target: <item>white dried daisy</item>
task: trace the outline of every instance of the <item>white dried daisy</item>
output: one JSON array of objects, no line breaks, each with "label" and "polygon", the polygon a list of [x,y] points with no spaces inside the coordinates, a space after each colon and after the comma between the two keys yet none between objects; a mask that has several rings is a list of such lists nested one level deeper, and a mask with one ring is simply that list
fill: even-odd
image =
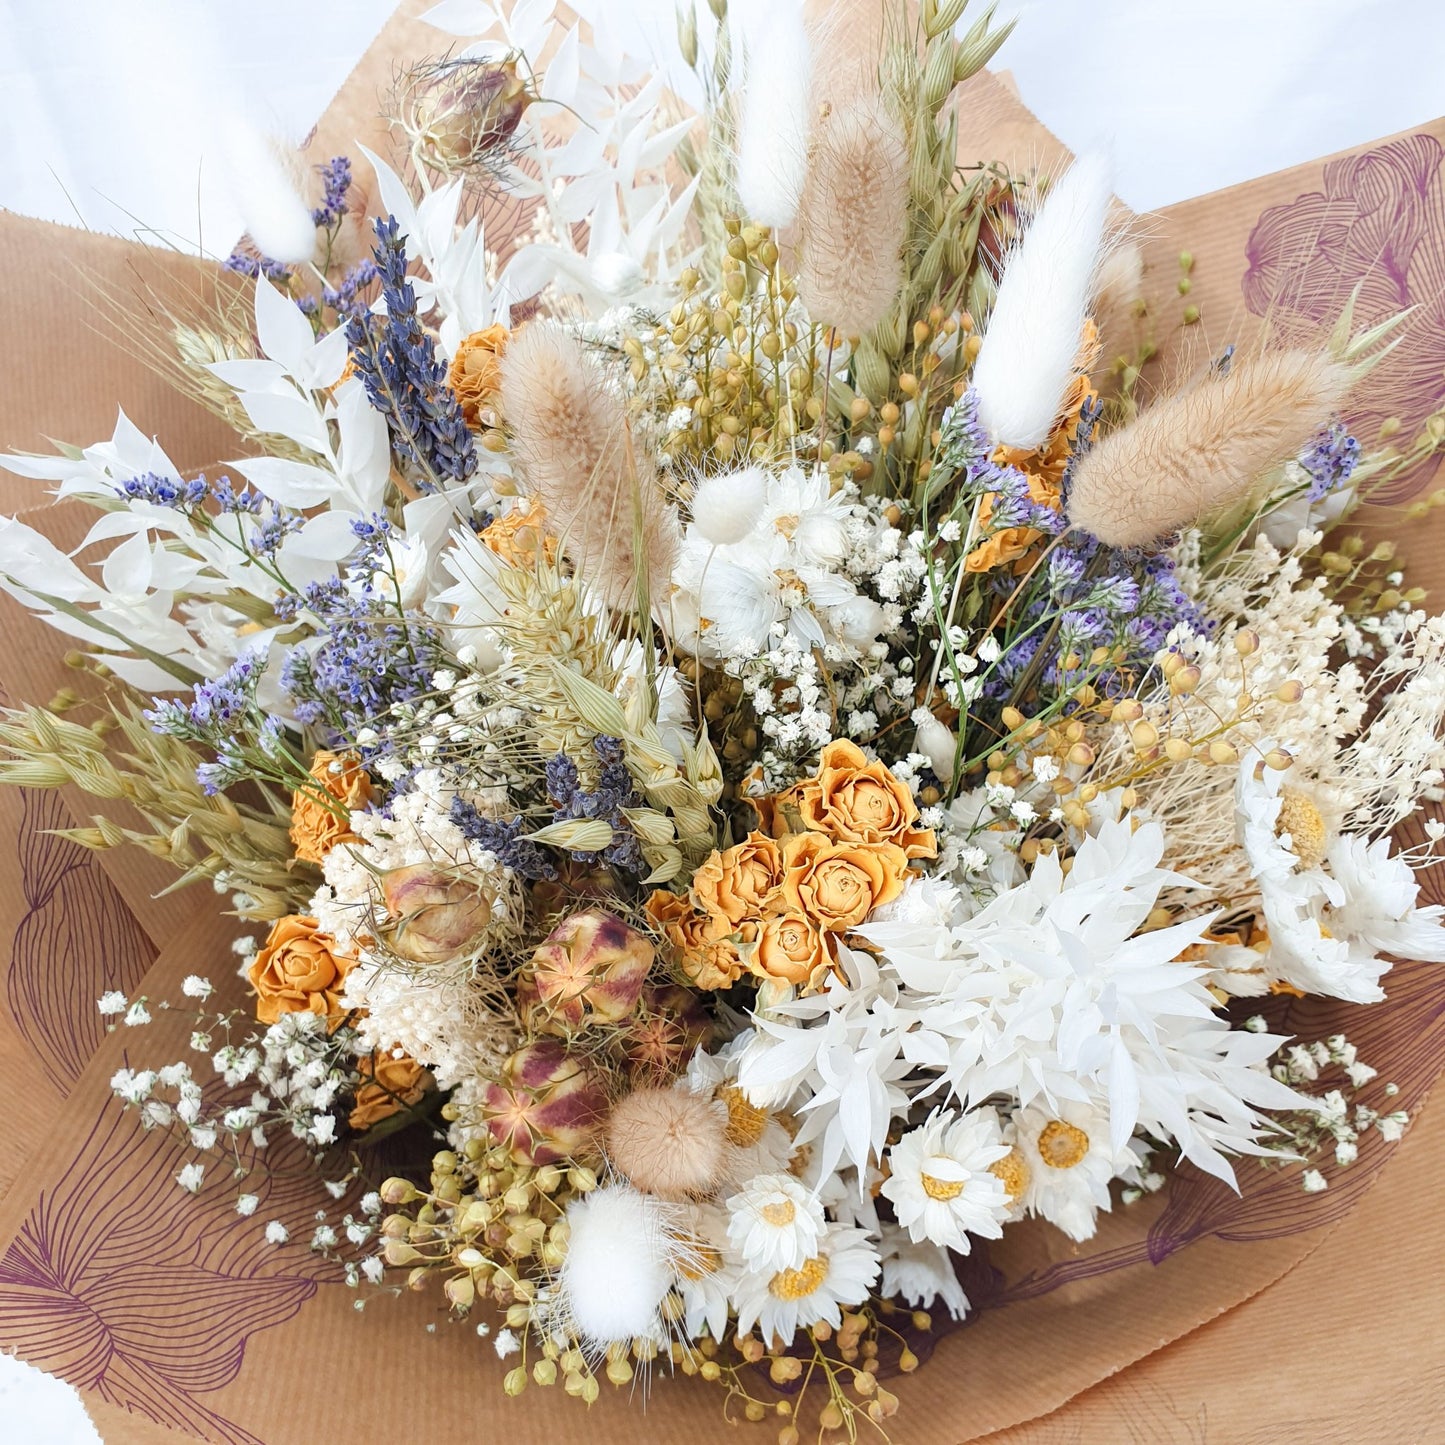
[{"label": "white dried daisy", "polygon": [[885,1224],[882,1228],[882,1272],[881,1293],[888,1298],[900,1298],[912,1308],[931,1309],[941,1299],[954,1321],[963,1319],[971,1306],[954,1269],[952,1257],[946,1248],[926,1241],[912,1242],[903,1229]]},{"label": "white dried daisy", "polygon": [[1050,1221],[1076,1241],[1086,1240],[1095,1233],[1097,1210],[1111,1210],[1109,1183],[1118,1174],[1137,1167],[1139,1160],[1129,1146],[1116,1155],[1111,1146],[1108,1114],[1084,1104],[1062,1101],[1056,1110],[1042,1105],[1021,1109],[1012,1118],[1014,1136],[1026,1173],[1021,1198],[1029,1213]]},{"label": "white dried daisy", "polygon": [[1009,1207],[1008,1190],[991,1168],[1010,1153],[1010,1146],[1003,1141],[997,1113],[988,1107],[962,1113],[935,1111],[924,1124],[904,1135],[889,1151],[890,1175],[880,1191],[892,1202],[897,1220],[915,1242],[926,1240],[966,1254],[971,1250],[970,1233],[989,1238],[1000,1238]]},{"label": "white dried daisy", "polygon": [[841,1323],[841,1307],[861,1304],[878,1278],[880,1267],[877,1251],[864,1230],[834,1225],[820,1242],[818,1252],[797,1268],[768,1273],[748,1273],[740,1282],[734,1300],[739,1331],[745,1333],[758,1325],[765,1339],[790,1343],[799,1329],[825,1322],[836,1329]]},{"label": "white dried daisy", "polygon": [[732,1299],[744,1268],[728,1246],[728,1215],[716,1205],[686,1205],[684,1229],[687,1252],[675,1265],[674,1287],[682,1300],[684,1329],[688,1338],[697,1340],[705,1330],[716,1342],[725,1340]]},{"label": "white dried daisy", "polygon": [[787,1174],[775,1173],[758,1176],[725,1202],[728,1212],[727,1236],[730,1244],[751,1270],[770,1272],[799,1268],[814,1255],[827,1229],[823,1208],[817,1197],[795,1178]]}]

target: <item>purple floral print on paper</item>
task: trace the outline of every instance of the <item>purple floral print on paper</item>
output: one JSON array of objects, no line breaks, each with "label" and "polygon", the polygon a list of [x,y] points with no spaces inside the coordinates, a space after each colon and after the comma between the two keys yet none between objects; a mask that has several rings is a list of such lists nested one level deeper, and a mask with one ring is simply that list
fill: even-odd
[{"label": "purple floral print on paper", "polygon": [[[1405,338],[1349,403],[1347,420],[1353,433],[1369,447],[1387,417],[1400,419],[1402,440],[1411,438],[1445,399],[1445,149],[1433,135],[1418,133],[1326,164],[1320,188],[1262,212],[1247,241],[1248,268],[1242,282],[1245,303],[1253,314],[1269,317],[1286,334],[1315,335],[1335,324],[1356,288],[1355,327],[1370,327],[1409,308],[1415,308],[1400,334]],[[1391,500],[1410,495],[1427,485],[1434,463],[1416,469],[1393,485]]]}]

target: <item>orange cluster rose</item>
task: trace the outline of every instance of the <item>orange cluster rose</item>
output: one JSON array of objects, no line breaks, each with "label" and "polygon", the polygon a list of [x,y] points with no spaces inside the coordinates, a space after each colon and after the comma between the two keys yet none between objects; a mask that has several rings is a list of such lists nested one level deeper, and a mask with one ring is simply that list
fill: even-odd
[{"label": "orange cluster rose", "polygon": [[315,753],[309,772],[319,787],[298,789],[293,793],[290,837],[298,858],[318,865],[335,844],[354,839],[350,824],[350,811],[366,806],[374,796],[371,779],[355,755],[322,750]]},{"label": "orange cluster rose", "polygon": [[478,536],[482,544],[509,565],[533,567],[540,556],[548,564],[556,560],[556,540],[544,530],[544,516],[540,503],[533,499],[526,507],[518,507],[491,522]]},{"label": "orange cluster rose", "polygon": [[276,920],[264,945],[250,965],[247,975],[257,995],[257,1020],[272,1025],[287,1013],[311,1012],[328,1018],[330,1028],[336,1028],[344,1015],[339,1001],[344,981],[357,960],[338,952],[332,937],[319,931],[316,919],[301,915],[292,915]]},{"label": "orange cluster rose", "polygon": [[869,761],[860,748],[847,740],[835,740],[824,747],[817,776],[797,786],[797,809],[804,827],[843,842],[898,845],[910,859],[936,857],[936,841],[932,831],[918,828],[919,812],[908,788],[880,761]]},{"label": "orange cluster rose", "polygon": [[388,1053],[377,1053],[360,1060],[358,1067],[362,1080],[355,1092],[348,1122],[353,1130],[364,1131],[420,1101],[431,1083],[431,1075],[411,1056],[394,1057]]},{"label": "orange cluster rose", "polygon": [[880,762],[871,762],[852,742],[836,741],[825,747],[817,775],[758,803],[760,828],[734,847],[713,854],[696,870],[688,898],[660,890],[652,895],[647,910],[672,945],[685,975],[698,989],[726,988],[747,973],[764,980],[815,988],[834,960],[829,939],[857,928],[873,910],[899,897],[908,876],[910,861],[937,853],[933,832],[919,827],[919,812],[907,788]]},{"label": "orange cluster rose", "polygon": [[500,361],[512,334],[506,326],[493,325],[461,339],[450,365],[447,382],[457,397],[465,420],[470,427],[479,426],[481,409],[492,405],[501,381]]}]

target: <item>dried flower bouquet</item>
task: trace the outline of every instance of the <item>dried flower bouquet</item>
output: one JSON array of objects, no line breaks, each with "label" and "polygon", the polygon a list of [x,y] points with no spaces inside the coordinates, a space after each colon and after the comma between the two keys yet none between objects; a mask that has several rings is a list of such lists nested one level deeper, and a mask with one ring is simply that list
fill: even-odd
[{"label": "dried flower bouquet", "polygon": [[[1007,33],[948,0],[890,13],[878,62],[860,81],[789,6],[738,27],[720,0],[680,21],[676,62],[698,106],[538,0],[442,6],[430,18],[483,39],[405,73],[392,99],[400,170],[362,147],[380,214],[368,221],[346,156],[302,182],[262,151],[244,185],[253,213],[227,305],[156,335],[180,384],[236,427],[238,458],[191,477],[122,415],[109,442],[3,464],[99,512],[75,559],[17,520],[0,521],[2,584],[72,640],[85,694],[10,712],[0,729],[5,782],[82,789],[130,809],[70,835],[96,849],[139,844],[214,886],[251,930],[235,944],[254,1007],[238,1014],[197,974],[177,1002],[107,993],[101,1012],[135,1028],[162,1006],[195,1010],[190,1059],[119,1071],[114,1092],[185,1147],[175,1179],[189,1191],[231,1168],[243,1216],[272,1139],[303,1140],[340,1203],[309,1240],[366,1300],[431,1285],[507,1359],[506,1392],[557,1384],[584,1400],[663,1365],[719,1383],[739,1412],[797,1441],[804,1410],[851,1434],[897,1408],[887,1375],[917,1367],[919,1334],[970,1309],[956,1260],[1031,1216],[1080,1241],[1187,1161],[1227,1186],[1263,1161],[1323,1190],[1369,1129],[1396,1139],[1407,1121],[1343,1035],[1307,1046],[1269,1031],[1271,995],[1383,999],[1391,958],[1445,960],[1441,907],[1420,905],[1417,873],[1439,854],[1445,626],[1350,519],[1362,502],[1440,448],[1445,424],[1367,449],[1339,419],[1402,318],[1220,353],[1144,405],[1138,391],[1138,250],[1109,223],[1109,168],[1092,155],[1050,180],[957,161],[957,92]],[[520,205],[531,231],[502,258],[487,245],[484,218]]]}]

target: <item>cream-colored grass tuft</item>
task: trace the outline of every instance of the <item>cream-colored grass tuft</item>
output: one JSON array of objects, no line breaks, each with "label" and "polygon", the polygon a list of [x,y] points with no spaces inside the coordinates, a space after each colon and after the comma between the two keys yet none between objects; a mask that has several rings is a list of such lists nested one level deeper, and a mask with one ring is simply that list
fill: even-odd
[{"label": "cream-colored grass tuft", "polygon": [[903,281],[902,253],[908,218],[908,149],[902,128],[877,97],[867,95],[839,106],[821,121],[814,134],[800,217],[803,229],[797,280],[799,296],[813,320],[853,337],[871,331],[892,309]]},{"label": "cream-colored grass tuft", "polygon": [[1080,462],[1074,474],[1068,504],[1069,521],[1112,547],[1144,546],[1241,498],[1266,471],[1299,454],[1342,403],[1351,381],[1350,367],[1323,354],[1287,349],[1237,363],[1225,376],[1213,375],[1144,411],[1134,423],[1100,441]]},{"label": "cream-colored grass tuft", "polygon": [[640,580],[652,600],[661,597],[675,560],[680,535],[675,508],[664,497],[651,457],[631,446],[623,397],[611,386],[601,365],[561,325],[539,321],[526,326],[509,344],[501,365],[500,395],[523,488],[541,502],[550,532],[555,534],[579,575],[598,589],[609,604],[624,610],[637,604]]}]

